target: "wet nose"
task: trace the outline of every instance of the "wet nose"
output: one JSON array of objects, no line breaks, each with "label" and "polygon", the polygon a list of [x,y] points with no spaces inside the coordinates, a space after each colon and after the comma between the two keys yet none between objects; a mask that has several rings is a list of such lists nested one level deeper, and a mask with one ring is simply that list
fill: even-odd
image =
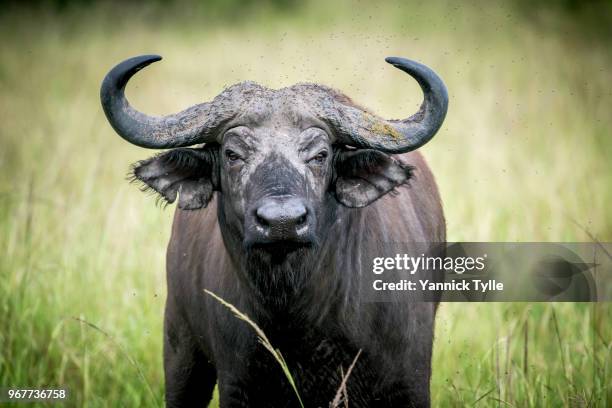
[{"label": "wet nose", "polygon": [[286,198],[282,199],[274,198],[269,198],[262,202],[255,212],[257,224],[265,230],[272,238],[283,239],[290,238],[302,233],[304,229],[307,229],[309,212],[305,205],[300,199],[294,198]]}]

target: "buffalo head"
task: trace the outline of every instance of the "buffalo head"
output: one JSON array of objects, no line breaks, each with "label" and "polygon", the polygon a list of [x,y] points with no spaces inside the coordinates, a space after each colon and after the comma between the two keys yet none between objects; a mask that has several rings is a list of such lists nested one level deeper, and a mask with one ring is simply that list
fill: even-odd
[{"label": "buffalo head", "polygon": [[151,117],[132,108],[125,98],[124,89],[133,74],[162,57],[149,55],[128,59],[115,67],[106,75],[101,88],[102,105],[109,121],[118,134],[131,143],[148,148],[173,148],[134,165],[134,176],[171,203],[178,197],[178,207],[184,210],[196,210],[206,206],[215,191],[219,192],[219,216],[227,233],[240,239],[244,248],[312,245],[333,221],[336,206],[364,207],[410,179],[411,167],[387,154],[408,152],[422,146],[434,136],[444,120],[448,102],[446,89],[440,78],[427,66],[402,58],[387,58],[387,62],[416,78],[424,93],[424,102],[417,113],[405,120],[385,120],[358,106],[341,93],[318,84],[299,84],[275,91],[251,82],[244,82],[229,87],[211,101],[194,106],[174,115]]}]

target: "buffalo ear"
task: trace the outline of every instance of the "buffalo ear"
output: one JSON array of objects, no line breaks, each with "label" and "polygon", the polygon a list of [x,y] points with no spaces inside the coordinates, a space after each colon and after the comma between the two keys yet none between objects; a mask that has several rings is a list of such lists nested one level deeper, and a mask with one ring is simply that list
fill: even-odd
[{"label": "buffalo ear", "polygon": [[368,149],[339,151],[335,160],[335,178],[334,189],[337,200],[345,206],[353,208],[365,207],[395,188],[407,182],[411,178],[414,168],[397,160],[382,152]]},{"label": "buffalo ear", "polygon": [[179,194],[178,207],[185,210],[193,210],[206,207],[218,185],[217,150],[213,146],[195,149],[181,148],[174,149],[136,163],[132,167],[132,178],[143,183],[146,190],[150,189],[158,193],[162,199],[169,203],[173,203]]}]

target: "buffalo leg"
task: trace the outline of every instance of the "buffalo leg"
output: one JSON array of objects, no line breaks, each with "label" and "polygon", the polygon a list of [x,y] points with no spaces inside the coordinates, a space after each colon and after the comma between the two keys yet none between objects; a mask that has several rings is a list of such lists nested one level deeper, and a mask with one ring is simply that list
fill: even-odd
[{"label": "buffalo leg", "polygon": [[192,335],[186,325],[181,323],[175,314],[169,319],[168,307],[166,311],[164,342],[165,399],[167,407],[190,407],[194,406],[205,407],[210,402],[216,381],[216,370],[204,355],[195,343]]}]

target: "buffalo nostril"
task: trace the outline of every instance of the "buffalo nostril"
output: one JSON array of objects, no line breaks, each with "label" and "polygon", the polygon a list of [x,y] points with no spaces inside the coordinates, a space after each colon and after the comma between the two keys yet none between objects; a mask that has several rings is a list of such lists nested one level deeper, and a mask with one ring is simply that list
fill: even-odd
[{"label": "buffalo nostril", "polygon": [[305,213],[297,219],[296,224],[296,225],[300,226],[306,223],[307,217],[307,213]]},{"label": "buffalo nostril", "polygon": [[255,215],[257,223],[261,225],[266,227],[269,226],[269,222],[263,217],[257,213],[255,213]]}]

